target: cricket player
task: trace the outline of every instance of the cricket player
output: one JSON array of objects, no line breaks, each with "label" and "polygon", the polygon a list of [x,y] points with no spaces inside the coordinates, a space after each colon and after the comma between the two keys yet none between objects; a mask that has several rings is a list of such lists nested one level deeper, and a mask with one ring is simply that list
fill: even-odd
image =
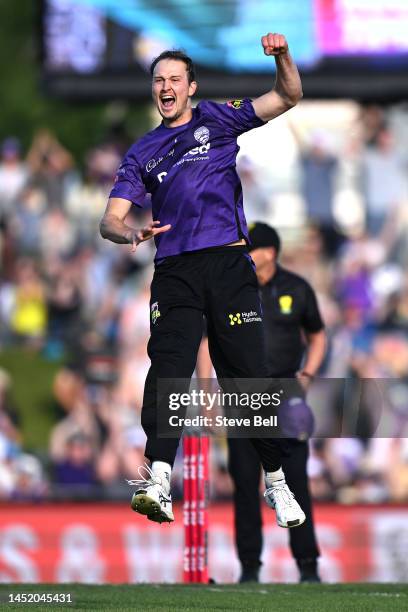
[{"label": "cricket player", "polygon": [[[153,100],[162,118],[162,123],[131,147],[120,166],[100,228],[103,237],[120,244],[130,244],[133,251],[141,241],[154,237],[157,249],[154,275],[151,287],[151,335],[148,345],[151,366],[146,380],[142,412],[142,425],[147,437],[145,453],[150,462],[146,477],[139,468],[140,479],[129,482],[137,487],[130,503],[134,510],[159,523],[174,521],[170,490],[171,472],[180,439],[158,437],[158,419],[157,386],[160,379],[190,379],[194,370],[203,329],[203,313],[207,319],[210,354],[219,379],[265,378],[267,373],[262,316],[255,271],[248,250],[248,232],[244,214],[241,183],[236,171],[237,137],[242,133],[261,126],[295,106],[302,96],[301,81],[284,36],[275,32],[261,37],[264,54],[275,57],[277,71],[274,87],[256,99],[231,100],[224,105],[202,100],[194,109],[191,101],[198,88],[191,59],[181,51],[164,51],[151,64]],[[279,444],[272,439],[252,439],[264,470],[267,503],[275,509],[278,524],[283,527],[296,527],[304,522],[305,515],[285,483]],[[147,193],[151,193],[153,220],[149,227],[138,231],[125,223],[131,205],[141,205]],[[271,157],[280,154],[279,143],[271,142]],[[242,322],[244,312],[251,312],[250,322]]]}]

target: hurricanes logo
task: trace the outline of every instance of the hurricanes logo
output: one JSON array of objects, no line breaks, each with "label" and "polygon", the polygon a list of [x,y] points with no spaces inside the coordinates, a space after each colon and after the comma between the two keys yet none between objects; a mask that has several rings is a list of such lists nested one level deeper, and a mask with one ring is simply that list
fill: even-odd
[{"label": "hurricanes logo", "polygon": [[229,314],[230,324],[231,326],[236,325],[234,324],[241,325],[242,324],[241,315],[240,313],[236,313],[235,315],[233,314]]},{"label": "hurricanes logo", "polygon": [[197,141],[201,143],[200,144],[204,145],[208,142],[210,133],[208,128],[204,126],[197,128],[194,133],[194,136]]},{"label": "hurricanes logo", "polygon": [[243,100],[241,99],[234,99],[236,100],[231,100],[227,102],[227,105],[237,110],[241,108],[243,104]]},{"label": "hurricanes logo", "polygon": [[292,296],[288,295],[283,295],[279,297],[279,301],[280,309],[282,314],[291,314],[292,310],[292,306],[293,300]]},{"label": "hurricanes logo", "polygon": [[158,302],[154,302],[151,306],[151,321],[154,326],[161,315],[159,310],[158,307]]}]

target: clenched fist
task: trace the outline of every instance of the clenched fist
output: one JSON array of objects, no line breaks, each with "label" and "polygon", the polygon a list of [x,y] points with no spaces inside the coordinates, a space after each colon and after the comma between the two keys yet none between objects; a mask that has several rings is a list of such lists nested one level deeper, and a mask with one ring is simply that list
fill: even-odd
[{"label": "clenched fist", "polygon": [[266,36],[262,36],[261,40],[265,55],[271,55],[275,56],[287,53],[288,49],[288,44],[284,35],[277,33],[268,33]]}]

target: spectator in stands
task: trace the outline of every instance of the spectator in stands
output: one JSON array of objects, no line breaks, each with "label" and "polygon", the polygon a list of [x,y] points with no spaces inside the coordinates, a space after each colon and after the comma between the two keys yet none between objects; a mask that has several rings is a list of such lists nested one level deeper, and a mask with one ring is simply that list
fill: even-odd
[{"label": "spectator in stands", "polygon": [[[97,237],[95,227],[105,202],[104,191],[118,164],[117,146],[102,144],[86,153],[82,159],[85,170],[83,178],[76,170],[72,153],[47,129],[36,134],[26,161],[22,159],[20,142],[10,137],[0,145],[0,358],[9,350],[39,351],[45,359],[62,359],[66,365],[57,374],[53,389],[60,410],[55,409],[55,425],[50,434],[50,458],[53,465],[66,461],[68,446],[70,456],[79,457],[83,476],[93,483],[101,481],[104,493],[121,496],[123,478],[134,478],[132,466],[141,464],[142,435],[138,421],[145,374],[148,364],[145,346],[148,332],[148,286],[151,278],[152,244],[141,245],[133,256]],[[353,153],[346,146],[342,152],[353,188],[361,187],[362,176],[371,231],[383,227],[381,236],[362,234],[358,226],[347,225],[350,236],[340,247],[328,237],[334,226],[333,192],[338,186],[338,156],[330,144],[331,126],[324,132],[310,128],[311,140],[300,139],[301,186],[309,217],[315,217],[317,225],[281,227],[288,237],[282,265],[307,278],[315,286],[330,341],[324,376],[364,378],[392,377],[401,387],[394,392],[390,436],[407,435],[405,407],[398,398],[406,396],[405,385],[408,378],[408,283],[406,269],[408,253],[407,213],[401,203],[406,194],[407,167],[393,137],[398,135],[403,149],[404,130],[395,128],[395,114],[378,107],[364,108],[353,129]],[[384,438],[356,444],[345,442],[346,450],[325,440],[315,441],[309,466],[312,490],[318,499],[350,501],[406,500],[406,442],[402,439],[385,445]],[[19,422],[19,392],[10,400],[10,380],[4,392],[0,370],[0,498],[11,498],[16,481],[15,462],[25,445],[24,431]],[[270,180],[263,181],[248,150],[240,160],[245,195],[255,210],[280,217],[279,197],[272,212],[269,193],[259,192],[260,184],[271,185]],[[214,497],[229,494],[231,486],[225,473],[225,448],[215,444],[211,456]],[[99,376],[106,366],[116,369],[116,378],[107,383],[90,379],[89,374]],[[323,406],[333,420],[341,417],[335,394]],[[392,234],[387,211],[399,209],[399,218]],[[146,210],[131,213],[137,216],[136,228],[147,224]],[[28,468],[20,477],[17,498],[25,490]],[[24,412],[24,427],[30,427],[37,417]],[[35,458],[21,463],[36,471]],[[292,167],[288,168],[288,180],[297,185]],[[86,350],[71,342],[80,338]],[[374,219],[377,210],[383,211],[378,220]],[[51,495],[53,490],[44,488],[44,495]],[[98,352],[108,346],[110,354]],[[17,377],[16,385],[27,385]],[[392,474],[385,468],[396,465]],[[174,475],[182,480],[178,467]],[[405,125],[404,109],[399,110]]]},{"label": "spectator in stands", "polygon": [[310,136],[309,141],[302,138],[299,133],[292,125],[292,131],[298,143],[300,151],[301,191],[306,207],[306,213],[309,223],[316,225],[322,234],[325,253],[330,257],[335,255],[343,240],[336,226],[333,207],[334,203],[335,184],[338,168],[338,158],[330,151],[330,141],[327,132],[315,130]]},{"label": "spectator in stands", "polygon": [[45,287],[38,270],[32,259],[22,258],[17,261],[15,269],[15,281],[14,290],[12,296],[12,305],[10,321],[10,326],[17,340],[38,343],[42,343],[45,335],[47,322],[47,311],[45,295]]},{"label": "spectator in stands", "polygon": [[368,147],[364,152],[362,161],[363,181],[363,188],[366,204],[366,223],[369,234],[376,236],[382,233],[387,223],[394,221],[396,213],[403,200],[407,180],[403,177],[406,172],[406,161],[396,148],[394,136],[389,128],[383,127],[376,136],[375,145]]},{"label": "spectator in stands", "polygon": [[40,250],[40,246],[42,226],[46,210],[46,200],[44,192],[39,188],[27,185],[15,200],[14,208],[10,212],[8,220],[10,225],[10,229],[14,244],[15,251],[20,255],[28,255],[35,256],[39,254]]},{"label": "spectator in stands", "polygon": [[11,137],[4,140],[0,147],[0,223],[6,220],[26,182],[28,177],[27,169],[20,156],[21,151],[20,142],[15,138]]},{"label": "spectator in stands", "polygon": [[13,476],[13,487],[9,498],[14,501],[23,501],[28,502],[39,501],[43,499],[47,496],[47,484],[41,463],[35,456],[25,453],[16,457],[12,464]]},{"label": "spectator in stands", "polygon": [[31,175],[31,180],[32,184],[42,189],[46,195],[48,208],[62,207],[66,194],[70,179],[73,180],[73,173],[74,163],[72,155],[64,148],[51,131],[47,129],[40,129],[35,136],[27,156],[27,162]]},{"label": "spectator in stands", "polygon": [[94,452],[91,438],[81,431],[78,431],[68,436],[65,442],[62,455],[60,459],[54,463],[53,469],[54,475],[54,482],[59,495],[79,497],[91,497],[97,493],[96,487],[97,483],[94,466]]}]

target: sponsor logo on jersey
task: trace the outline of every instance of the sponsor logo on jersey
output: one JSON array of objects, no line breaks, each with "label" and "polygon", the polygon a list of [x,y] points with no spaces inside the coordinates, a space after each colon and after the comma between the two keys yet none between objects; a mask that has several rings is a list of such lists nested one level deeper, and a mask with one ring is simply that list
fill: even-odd
[{"label": "sponsor logo on jersey", "polygon": [[155,325],[158,319],[161,315],[159,309],[159,307],[158,302],[154,302],[151,306],[151,320],[153,325]]},{"label": "sponsor logo on jersey", "polygon": [[[179,166],[183,164],[187,161],[205,161],[209,159],[208,153],[211,146],[211,142],[206,142],[200,146],[195,147],[187,151],[175,164],[175,166]],[[151,159],[146,166],[146,170],[149,172],[159,164],[164,158],[163,156],[156,161]],[[159,182],[163,182],[168,173],[165,171],[158,173],[157,177]],[[205,139],[208,139],[209,135],[209,130],[206,128],[199,128],[196,132],[200,130],[206,130]],[[172,157],[174,154],[174,148],[164,157]]]},{"label": "sponsor logo on jersey", "polygon": [[280,310],[282,314],[291,314],[292,310],[293,299],[292,296],[288,295],[281,295],[279,298],[279,302]]},{"label": "sponsor logo on jersey", "polygon": [[233,314],[229,314],[230,324],[232,326],[236,325],[234,324],[240,325],[242,324],[241,317],[240,313],[236,313],[235,315]]},{"label": "sponsor logo on jersey", "polygon": [[234,99],[236,100],[231,100],[227,102],[227,105],[237,110],[240,109],[243,105],[243,100],[241,99]]},{"label": "sponsor logo on jersey", "polygon": [[146,165],[146,170],[148,173],[152,171],[153,169],[157,167],[157,165],[165,158],[161,157],[156,161],[157,160],[153,159],[149,160]]},{"label": "sponsor logo on jersey", "polygon": [[242,312],[228,315],[230,322],[231,326],[244,324],[258,322],[262,322],[261,316],[255,311],[251,311],[247,312]]},{"label": "sponsor logo on jersey", "polygon": [[201,146],[192,148],[186,153],[185,153],[183,157],[190,155],[194,156],[195,155],[203,155],[209,151],[211,144],[209,141],[208,143],[204,144]]},{"label": "sponsor logo on jersey", "polygon": [[204,145],[208,142],[210,133],[208,128],[204,126],[197,128],[194,133],[194,136],[197,141],[201,143],[200,144]]}]

